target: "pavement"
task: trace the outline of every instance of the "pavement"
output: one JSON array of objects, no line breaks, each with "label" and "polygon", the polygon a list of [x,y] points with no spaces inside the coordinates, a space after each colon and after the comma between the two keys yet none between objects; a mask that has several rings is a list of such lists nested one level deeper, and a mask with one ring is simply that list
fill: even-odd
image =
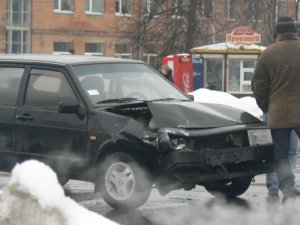
[{"label": "pavement", "polygon": [[[261,174],[263,175],[254,176],[256,177],[253,179],[256,181],[252,183],[252,185],[265,186],[265,174]],[[0,175],[1,179],[0,184],[0,188],[5,185],[6,184],[4,183],[9,181],[10,173],[0,171]],[[299,188],[300,188],[300,158],[299,156],[297,161],[296,178],[296,187]],[[76,186],[78,187],[82,186],[83,183],[83,181],[71,180],[64,186],[69,187],[69,186],[76,187]],[[90,187],[89,182],[84,182],[85,183],[86,183],[88,187],[89,185]],[[85,184],[84,186],[86,186]]]}]

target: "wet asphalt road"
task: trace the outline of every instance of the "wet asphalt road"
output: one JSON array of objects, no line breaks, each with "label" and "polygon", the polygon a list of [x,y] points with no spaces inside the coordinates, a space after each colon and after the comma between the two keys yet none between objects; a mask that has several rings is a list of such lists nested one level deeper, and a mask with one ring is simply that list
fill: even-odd
[{"label": "wet asphalt road", "polygon": [[[218,225],[253,224],[286,224],[286,216],[282,210],[282,206],[281,199],[267,200],[267,190],[265,186],[265,175],[256,176],[256,182],[251,185],[247,192],[242,195],[238,198],[231,200],[225,200],[220,198],[216,198],[208,193],[203,187],[199,186],[191,191],[178,190],[172,192],[165,196],[160,196],[157,190],[154,188],[147,202],[142,206],[136,210],[132,211],[124,212],[117,211],[108,206],[100,197],[92,193],[94,186],[90,183],[75,181],[71,181],[64,187],[67,195],[74,199],[80,204],[92,211],[96,212],[117,222],[124,225],[173,225],[178,224],[182,225],[211,224]],[[300,225],[298,218],[287,223]],[[296,200],[296,205],[300,204],[300,198]],[[275,221],[271,222],[269,218],[275,218]],[[296,209],[300,212],[300,206]],[[300,181],[297,181],[299,187]]]},{"label": "wet asphalt road", "polygon": [[[251,185],[247,192],[242,195],[238,198],[228,201],[223,199],[212,197],[203,187],[199,186],[191,191],[178,190],[172,192],[165,196],[160,196],[156,189],[154,188],[147,202],[135,211],[117,211],[108,206],[99,196],[93,193],[94,187],[92,183],[72,180],[67,183],[64,187],[66,195],[74,199],[76,202],[90,210],[100,214],[117,222],[123,225],[194,225],[203,224],[208,225],[212,224],[217,225],[254,224],[267,225],[295,224],[299,225],[300,217],[293,218],[295,214],[300,214],[300,198],[296,200],[297,208],[297,213],[292,210],[288,210],[288,216],[286,214],[280,200],[266,201],[267,191],[265,187],[264,175],[256,176],[256,182]],[[0,188],[8,182],[9,177],[0,177]],[[300,180],[297,180],[297,185],[299,188]]]}]

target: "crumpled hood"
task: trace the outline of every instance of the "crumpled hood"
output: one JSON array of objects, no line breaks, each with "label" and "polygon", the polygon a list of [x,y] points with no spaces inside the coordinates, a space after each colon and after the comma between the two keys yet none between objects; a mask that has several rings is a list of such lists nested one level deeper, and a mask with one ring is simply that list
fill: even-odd
[{"label": "crumpled hood", "polygon": [[147,102],[148,105],[153,116],[154,121],[159,128],[202,128],[211,128],[229,126],[241,124],[257,123],[262,121],[245,111],[235,108],[223,105],[213,104],[207,103],[185,102]]}]

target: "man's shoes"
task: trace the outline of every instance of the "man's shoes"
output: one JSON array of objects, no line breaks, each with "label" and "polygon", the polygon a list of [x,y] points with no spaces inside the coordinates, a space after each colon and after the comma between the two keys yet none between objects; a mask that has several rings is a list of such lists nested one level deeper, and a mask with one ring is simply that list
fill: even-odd
[{"label": "man's shoes", "polygon": [[293,203],[295,200],[296,197],[293,193],[292,195],[288,195],[284,196],[283,195],[282,204],[286,204]]},{"label": "man's shoes", "polygon": [[275,187],[270,187],[269,189],[268,187],[268,192],[267,201],[275,201],[279,200],[279,188]]},{"label": "man's shoes", "polygon": [[296,188],[295,187],[294,193],[295,191],[295,196],[300,196],[300,190]]}]

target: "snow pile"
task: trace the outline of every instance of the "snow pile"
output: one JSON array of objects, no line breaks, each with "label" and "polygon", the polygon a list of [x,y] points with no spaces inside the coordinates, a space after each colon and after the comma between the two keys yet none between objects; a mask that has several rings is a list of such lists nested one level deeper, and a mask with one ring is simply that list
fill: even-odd
[{"label": "snow pile", "polygon": [[260,119],[262,119],[263,113],[256,103],[256,100],[252,97],[248,96],[246,97],[238,98],[228,93],[219,91],[211,90],[203,88],[201,88],[193,92],[189,93],[190,94],[194,96],[194,101],[196,102],[211,103],[224,105],[232,107],[241,109],[248,112],[256,117]]},{"label": "snow pile", "polygon": [[116,225],[116,223],[79,205],[72,199],[64,195],[64,192],[57,179],[56,175],[49,167],[42,163],[34,160],[30,160],[20,164],[16,165],[12,172],[10,181],[0,194],[0,224],[7,225],[81,225],[85,224],[92,225]]}]

